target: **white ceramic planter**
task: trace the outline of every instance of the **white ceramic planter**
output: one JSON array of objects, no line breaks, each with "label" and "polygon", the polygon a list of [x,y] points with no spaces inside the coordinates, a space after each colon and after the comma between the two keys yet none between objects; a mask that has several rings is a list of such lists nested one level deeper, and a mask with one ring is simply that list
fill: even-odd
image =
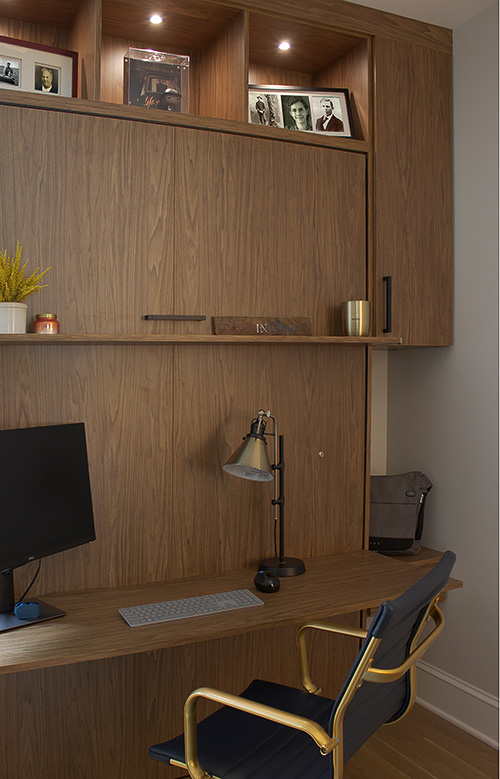
[{"label": "white ceramic planter", "polygon": [[27,303],[0,302],[0,333],[26,333],[27,309]]}]

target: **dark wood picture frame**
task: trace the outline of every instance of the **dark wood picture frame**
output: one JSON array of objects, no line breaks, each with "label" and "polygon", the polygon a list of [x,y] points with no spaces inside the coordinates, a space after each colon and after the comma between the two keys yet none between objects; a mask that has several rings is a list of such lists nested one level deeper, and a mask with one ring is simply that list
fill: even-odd
[{"label": "dark wood picture frame", "polygon": [[[69,97],[77,97],[78,85],[78,52],[67,50],[32,42],[0,35],[0,88],[25,91],[36,93],[44,93]],[[42,75],[44,71],[49,71],[50,90],[44,90],[42,84]],[[15,67],[11,64],[15,61]]]}]

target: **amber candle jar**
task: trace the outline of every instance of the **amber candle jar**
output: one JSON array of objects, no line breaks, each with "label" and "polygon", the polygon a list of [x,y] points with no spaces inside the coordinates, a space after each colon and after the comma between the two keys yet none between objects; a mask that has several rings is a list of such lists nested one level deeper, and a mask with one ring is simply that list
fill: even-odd
[{"label": "amber candle jar", "polygon": [[60,324],[57,318],[57,314],[49,313],[36,314],[36,319],[33,325],[33,332],[41,334],[58,334],[60,331]]}]

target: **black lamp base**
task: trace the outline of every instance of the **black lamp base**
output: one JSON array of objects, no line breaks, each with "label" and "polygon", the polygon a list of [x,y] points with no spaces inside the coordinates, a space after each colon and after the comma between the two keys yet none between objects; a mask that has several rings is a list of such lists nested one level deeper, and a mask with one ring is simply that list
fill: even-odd
[{"label": "black lamp base", "polygon": [[259,564],[258,570],[268,572],[280,577],[289,577],[303,574],[306,571],[304,562],[298,558],[289,558],[285,557],[281,563],[278,557],[263,559]]}]

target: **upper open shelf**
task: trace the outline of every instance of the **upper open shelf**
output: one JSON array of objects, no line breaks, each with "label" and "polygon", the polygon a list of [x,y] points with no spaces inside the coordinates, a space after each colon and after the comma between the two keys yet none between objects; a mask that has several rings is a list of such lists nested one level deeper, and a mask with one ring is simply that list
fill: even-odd
[{"label": "upper open shelf", "polygon": [[[310,24],[282,15],[248,11],[236,4],[222,4],[201,0],[170,0],[161,25],[153,25],[149,22],[150,8],[137,0],[102,0],[102,4],[97,0],[26,0],[21,4],[12,4],[11,0],[0,0],[0,35],[76,51],[79,55],[79,98],[123,104],[124,58],[129,48],[149,49],[190,56],[190,114],[247,122],[248,83],[274,84],[312,88],[341,88],[350,90],[352,104],[355,138],[362,141],[368,139],[369,36],[320,24]],[[278,50],[278,42],[288,40],[292,47],[287,51]]]}]

